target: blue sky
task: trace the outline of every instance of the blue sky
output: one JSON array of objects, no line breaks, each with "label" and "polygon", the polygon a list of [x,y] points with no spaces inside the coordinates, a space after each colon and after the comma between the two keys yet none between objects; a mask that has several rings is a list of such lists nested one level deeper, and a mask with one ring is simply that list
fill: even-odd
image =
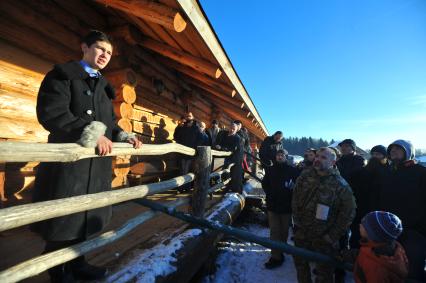
[{"label": "blue sky", "polygon": [[244,1],[240,0],[202,0],[201,4],[241,79],[262,117],[270,133],[282,129],[286,136],[309,136],[328,139],[353,138],[362,148],[369,148],[377,144],[387,145],[397,138],[411,139],[416,148],[426,148],[426,1],[422,0],[323,0]]}]

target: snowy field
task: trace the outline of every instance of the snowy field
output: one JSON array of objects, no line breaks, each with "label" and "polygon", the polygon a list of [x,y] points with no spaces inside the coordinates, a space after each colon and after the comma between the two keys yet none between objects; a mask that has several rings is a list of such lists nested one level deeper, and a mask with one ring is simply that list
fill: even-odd
[{"label": "snowy field", "polygon": [[[286,256],[286,260],[282,266],[275,269],[269,270],[264,267],[264,263],[270,258],[270,249],[264,247],[256,244],[245,242],[241,242],[236,239],[225,240],[220,242],[218,247],[220,252],[216,262],[217,272],[203,279],[203,283],[245,282],[249,283],[268,282],[290,282],[297,282],[293,261],[290,256]],[[245,227],[247,230],[259,236],[269,237],[269,229],[257,224],[251,224]]]},{"label": "snowy field", "polygon": [[[217,270],[215,274],[208,276],[203,279],[202,283],[251,283],[268,282],[273,283],[277,282],[286,283],[292,283],[297,282],[296,272],[293,260],[291,256],[287,255],[284,264],[280,267],[270,270],[265,268],[264,263],[270,258],[270,249],[264,247],[259,245],[232,238],[225,238],[218,244],[219,254],[216,263]],[[245,229],[259,236],[269,237],[269,229],[259,224],[248,224],[238,228]],[[349,283],[355,282],[351,279],[352,274],[347,274],[346,282]],[[293,244],[290,240],[288,244]]]}]

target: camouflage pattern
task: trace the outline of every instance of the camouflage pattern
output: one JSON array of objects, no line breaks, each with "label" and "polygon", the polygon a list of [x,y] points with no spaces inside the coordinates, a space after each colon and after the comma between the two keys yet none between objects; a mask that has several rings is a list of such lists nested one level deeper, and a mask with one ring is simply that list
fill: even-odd
[{"label": "camouflage pattern", "polygon": [[[355,215],[356,204],[352,191],[347,183],[340,175],[338,170],[333,168],[324,176],[319,176],[314,168],[306,168],[297,180],[293,195],[292,203],[293,219],[295,226],[294,242],[296,246],[332,256],[337,255],[339,248],[339,239],[346,233]],[[301,257],[294,256],[294,260],[296,268],[299,283],[312,283],[309,263]],[[334,267],[326,264],[316,263],[316,278],[315,282],[333,282]],[[326,208],[325,212],[318,207]]]},{"label": "camouflage pattern", "polygon": [[[354,197],[351,189],[345,180],[340,175],[338,170],[333,168],[329,170],[329,174],[322,176],[318,175],[314,168],[309,168],[304,170],[298,179],[293,193],[292,206],[294,224],[301,230],[305,232],[306,236],[312,239],[321,238],[327,233],[335,243],[343,236],[348,229],[355,215],[356,206]],[[328,216],[326,220],[321,220],[316,217],[318,205],[323,205],[329,207]]]}]

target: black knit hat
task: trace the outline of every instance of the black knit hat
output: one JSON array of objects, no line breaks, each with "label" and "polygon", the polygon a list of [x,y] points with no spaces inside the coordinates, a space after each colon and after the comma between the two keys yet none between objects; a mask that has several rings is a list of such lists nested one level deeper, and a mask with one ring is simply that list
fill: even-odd
[{"label": "black knit hat", "polygon": [[387,155],[387,150],[385,146],[381,145],[377,145],[375,146],[371,149],[370,153],[377,152],[375,153],[379,153],[386,157]]},{"label": "black knit hat", "polygon": [[350,139],[346,139],[344,140],[337,145],[342,146],[344,144],[350,145],[355,152],[356,148],[356,144],[354,140]]}]

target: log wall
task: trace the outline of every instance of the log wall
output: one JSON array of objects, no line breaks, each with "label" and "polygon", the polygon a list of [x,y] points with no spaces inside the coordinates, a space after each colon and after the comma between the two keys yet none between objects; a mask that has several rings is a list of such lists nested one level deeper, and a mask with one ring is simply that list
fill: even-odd
[{"label": "log wall", "polygon": [[[0,66],[0,139],[7,140],[46,142],[48,133],[38,124],[35,110],[38,90],[44,75],[52,68],[53,64],[80,59],[79,38],[93,28],[110,32],[119,39],[114,46],[114,53],[109,66],[102,72],[116,89],[117,96],[113,103],[118,123],[124,130],[138,134],[144,143],[162,144],[172,142],[174,130],[180,117],[188,110],[193,112],[196,120],[204,122],[209,126],[213,119],[218,120],[220,124],[228,127],[232,120],[225,112],[214,107],[198,89],[194,88],[177,74],[176,67],[183,68],[188,73],[187,67],[174,64],[174,68],[156,55],[154,51],[137,44],[138,38],[147,36],[159,41],[168,42],[170,46],[192,55],[187,58],[208,57],[205,47],[199,44],[198,49],[193,47],[190,41],[200,42],[192,27],[188,27],[184,38],[155,24],[148,24],[139,18],[117,12],[111,12],[111,8],[101,7],[85,1],[47,0],[27,0],[19,1],[5,0],[0,2]],[[119,188],[127,186],[130,181],[140,183],[158,180],[177,175],[177,156],[161,157],[141,160],[128,157],[119,157],[114,161],[112,187]],[[0,195],[2,207],[30,201],[31,190],[38,164],[31,163],[21,164],[0,164]],[[214,81],[213,62],[201,62],[205,72],[210,74],[209,82]],[[135,39],[131,23],[135,24],[143,34]],[[222,82],[217,88],[224,87]]]}]

